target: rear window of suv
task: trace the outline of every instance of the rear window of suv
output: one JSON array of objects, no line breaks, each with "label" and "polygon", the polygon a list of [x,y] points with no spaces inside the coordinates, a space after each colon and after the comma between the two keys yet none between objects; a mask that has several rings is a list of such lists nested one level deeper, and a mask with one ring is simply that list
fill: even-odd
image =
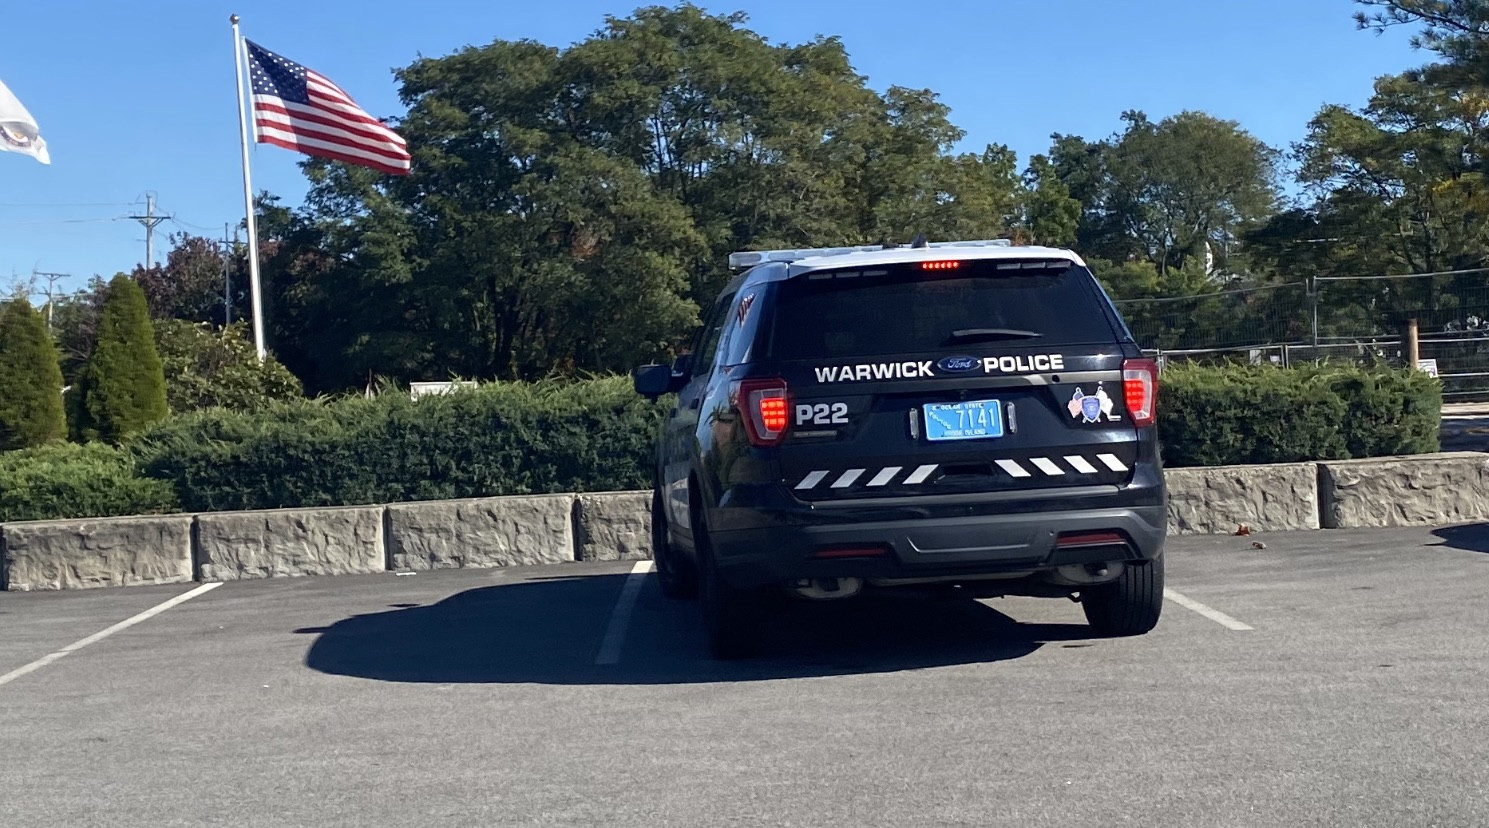
[{"label": "rear window of suv", "polygon": [[1112,343],[1117,337],[1089,272],[1070,263],[1010,269],[1007,261],[963,261],[954,269],[931,271],[914,264],[814,272],[789,279],[780,285],[766,351],[775,359],[852,357],[965,349],[993,343],[1055,345]]}]

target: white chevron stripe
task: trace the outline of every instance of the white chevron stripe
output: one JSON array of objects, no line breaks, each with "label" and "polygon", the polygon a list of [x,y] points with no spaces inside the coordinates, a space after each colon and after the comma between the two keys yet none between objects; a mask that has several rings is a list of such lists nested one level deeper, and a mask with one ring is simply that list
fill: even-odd
[{"label": "white chevron stripe", "polygon": [[855,480],[864,473],[865,469],[851,469],[843,473],[831,486],[831,488],[845,488],[852,485]]},{"label": "white chevron stripe", "polygon": [[937,465],[923,465],[917,468],[910,476],[905,479],[904,483],[910,485],[918,484],[924,481],[938,466]]},{"label": "white chevron stripe", "polygon": [[871,479],[867,485],[871,487],[876,487],[883,486],[890,482],[897,473],[903,468],[896,466],[894,467],[886,467],[879,472]]},{"label": "white chevron stripe", "polygon": [[1025,469],[1015,461],[1006,459],[1000,459],[995,461],[996,465],[1015,478],[1021,478],[1030,477],[1031,473]]},{"label": "white chevron stripe", "polygon": [[1098,470],[1084,457],[1077,455],[1073,455],[1062,458],[1078,472],[1084,474],[1095,474]]},{"label": "white chevron stripe", "polygon": [[1049,476],[1059,476],[1065,473],[1064,469],[1049,459],[1042,457],[1037,457],[1030,460],[1036,467]]},{"label": "white chevron stripe", "polygon": [[1128,470],[1128,467],[1123,464],[1115,455],[1109,454],[1100,454],[1096,457],[1111,470],[1115,472],[1123,472]]},{"label": "white chevron stripe", "polygon": [[795,489],[800,490],[805,490],[813,488],[828,476],[829,472],[824,470],[819,471],[814,471],[807,475],[801,482],[796,485]]}]

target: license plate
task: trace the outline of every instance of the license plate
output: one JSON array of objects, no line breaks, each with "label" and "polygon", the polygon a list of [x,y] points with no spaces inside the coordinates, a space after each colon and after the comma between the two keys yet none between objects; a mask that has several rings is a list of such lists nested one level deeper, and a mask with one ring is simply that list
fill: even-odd
[{"label": "license plate", "polygon": [[1003,437],[1003,422],[1001,406],[999,400],[975,400],[945,404],[923,404],[923,409],[927,439],[931,441],[944,441]]}]

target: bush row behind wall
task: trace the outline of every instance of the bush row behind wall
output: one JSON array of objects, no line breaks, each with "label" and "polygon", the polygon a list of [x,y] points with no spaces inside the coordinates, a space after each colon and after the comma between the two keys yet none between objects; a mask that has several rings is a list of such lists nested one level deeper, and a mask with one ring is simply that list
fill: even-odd
[{"label": "bush row behind wall", "polygon": [[1438,451],[1442,399],[1440,382],[1421,371],[1327,365],[1285,368],[1267,365],[1214,367],[1170,365],[1162,372],[1159,405],[1159,433],[1166,465],[1178,467],[1276,463],[1429,453]]},{"label": "bush row behind wall", "polygon": [[[0,520],[364,504],[501,495],[648,488],[656,427],[672,401],[649,402],[635,395],[626,376],[576,382],[502,383],[412,401],[403,393],[282,403],[252,413],[211,410],[170,418],[123,447],[62,445],[0,455]],[[1267,366],[1204,367],[1171,365],[1163,371],[1158,417],[1165,462],[1169,466],[1227,465],[1337,459],[1437,451],[1441,396],[1437,382],[1423,373],[1349,367],[1278,368]]]}]

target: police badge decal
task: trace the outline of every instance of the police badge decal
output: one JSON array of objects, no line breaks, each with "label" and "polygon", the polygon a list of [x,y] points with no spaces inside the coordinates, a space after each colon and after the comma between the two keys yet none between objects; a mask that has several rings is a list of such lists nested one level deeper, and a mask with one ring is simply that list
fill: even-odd
[{"label": "police badge decal", "polygon": [[1081,417],[1083,423],[1093,423],[1100,422],[1103,415],[1110,421],[1115,421],[1120,418],[1112,412],[1114,403],[1099,382],[1095,395],[1086,395],[1082,389],[1077,387],[1066,407],[1072,417]]}]

